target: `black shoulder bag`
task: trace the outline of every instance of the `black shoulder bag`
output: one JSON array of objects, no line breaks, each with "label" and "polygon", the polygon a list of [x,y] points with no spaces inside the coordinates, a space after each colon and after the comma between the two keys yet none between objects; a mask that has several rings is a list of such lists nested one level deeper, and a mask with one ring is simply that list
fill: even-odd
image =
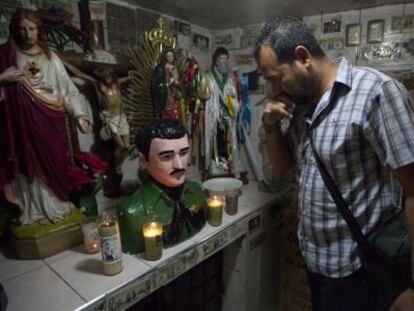
[{"label": "black shoulder bag", "polygon": [[410,248],[408,235],[405,224],[405,213],[404,209],[395,216],[383,226],[369,236],[365,236],[332,178],[325,167],[316,151],[312,138],[312,134],[310,130],[309,136],[310,144],[319,170],[323,180],[341,215],[343,217],[351,231],[353,238],[358,243],[359,254],[362,264],[367,274],[369,284],[375,300],[372,307],[377,311],[388,310],[392,303],[399,294],[408,287],[409,281],[411,277],[410,268]]}]

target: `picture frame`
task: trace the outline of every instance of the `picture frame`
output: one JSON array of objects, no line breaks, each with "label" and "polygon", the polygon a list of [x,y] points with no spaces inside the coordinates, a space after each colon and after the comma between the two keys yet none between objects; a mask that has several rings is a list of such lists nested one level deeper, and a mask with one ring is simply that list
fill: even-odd
[{"label": "picture frame", "polygon": [[247,48],[253,46],[255,42],[257,39],[257,37],[251,36],[246,36],[242,35],[240,41],[240,48],[242,49]]},{"label": "picture frame", "polygon": [[360,45],[361,31],[361,24],[359,23],[355,23],[357,24],[348,24],[346,27],[346,46],[358,46]]},{"label": "picture frame", "polygon": [[173,23],[174,26],[173,26],[176,33],[188,37],[192,36],[191,35],[192,30],[191,29],[191,25],[187,23],[182,22],[177,20],[174,20]]},{"label": "picture frame", "polygon": [[379,43],[383,42],[384,38],[384,30],[385,20],[383,19],[375,19],[377,20],[372,20],[368,22],[367,33],[367,43]]},{"label": "picture frame", "polygon": [[222,33],[214,37],[214,44],[217,48],[217,46],[221,46],[228,49],[230,48],[234,48],[234,40],[233,33],[231,32],[225,32],[227,33]]},{"label": "picture frame", "polygon": [[328,39],[320,40],[320,42],[319,42],[321,47],[324,51],[337,50],[342,50],[344,47],[344,42],[343,38],[331,38],[333,39]]},{"label": "picture frame", "polygon": [[396,16],[392,17],[391,26],[391,30],[396,30],[413,29],[414,27],[414,15],[406,15],[404,16]]},{"label": "picture frame", "polygon": [[323,23],[323,33],[325,34],[329,33],[340,32],[341,30],[341,20],[337,19],[333,19],[329,21]]},{"label": "picture frame", "polygon": [[195,48],[202,50],[208,50],[209,48],[209,44],[210,40],[209,37],[200,34],[194,33],[193,34],[192,43]]},{"label": "picture frame", "polygon": [[239,65],[249,65],[253,63],[253,57],[252,53],[247,53],[245,54],[237,54],[234,56],[236,64]]}]

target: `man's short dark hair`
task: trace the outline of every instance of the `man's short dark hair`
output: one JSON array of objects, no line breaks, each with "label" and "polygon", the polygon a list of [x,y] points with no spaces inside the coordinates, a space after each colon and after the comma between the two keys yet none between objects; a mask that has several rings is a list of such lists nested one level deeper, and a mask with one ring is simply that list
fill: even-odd
[{"label": "man's short dark hair", "polygon": [[313,57],[321,57],[325,55],[317,41],[309,29],[301,19],[290,16],[279,16],[266,23],[262,30],[260,35],[255,44],[253,54],[257,61],[262,44],[270,46],[277,55],[279,63],[292,63],[295,59],[295,49],[298,45],[302,45],[307,48],[310,53]]},{"label": "man's short dark hair", "polygon": [[174,121],[165,119],[157,119],[149,122],[144,125],[137,133],[135,137],[135,141],[136,147],[140,153],[142,153],[147,161],[149,161],[149,155],[150,147],[152,140],[156,138],[165,139],[179,139],[183,137],[187,134],[186,128],[180,124]]},{"label": "man's short dark hair", "polygon": [[217,58],[221,55],[227,55],[225,56],[229,57],[229,53],[227,49],[223,47],[217,47],[213,55],[212,60],[212,65],[213,67],[216,63]]}]

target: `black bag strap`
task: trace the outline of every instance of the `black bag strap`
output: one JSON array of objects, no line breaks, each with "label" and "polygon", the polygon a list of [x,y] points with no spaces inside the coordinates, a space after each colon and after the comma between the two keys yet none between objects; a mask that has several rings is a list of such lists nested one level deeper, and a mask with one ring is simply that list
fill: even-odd
[{"label": "black bag strap", "polygon": [[324,165],[315,149],[312,137],[312,133],[313,132],[309,131],[309,138],[311,147],[319,170],[323,180],[340,213],[344,219],[350,229],[354,239],[356,241],[361,252],[364,257],[360,259],[364,263],[366,259],[375,257],[375,253],[371,247],[368,243],[366,238],[352,213],[348,207],[349,206],[343,197],[334,181]]}]

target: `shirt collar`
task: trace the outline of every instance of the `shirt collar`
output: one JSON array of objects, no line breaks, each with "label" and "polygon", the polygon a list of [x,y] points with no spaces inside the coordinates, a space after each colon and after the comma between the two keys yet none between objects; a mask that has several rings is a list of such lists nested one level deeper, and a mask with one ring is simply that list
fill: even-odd
[{"label": "shirt collar", "polygon": [[326,92],[321,98],[311,118],[305,118],[305,122],[309,125],[315,122],[315,120],[320,119],[322,112],[326,110],[335,99],[346,94],[351,90],[352,82],[352,66],[344,56],[335,60],[334,62],[339,65],[334,81],[332,89]]},{"label": "shirt collar", "polygon": [[335,63],[339,65],[334,82],[334,87],[335,89],[335,84],[339,84],[347,86],[350,89],[352,85],[352,66],[347,60],[344,56],[335,60]]},{"label": "shirt collar", "polygon": [[[171,198],[155,183],[150,180],[148,180],[142,184],[142,191],[146,191],[144,192],[151,195],[147,196],[148,203],[153,206],[157,205],[158,200],[162,198],[164,199],[172,202]],[[189,187],[187,182],[185,182],[184,185],[180,198],[181,200],[183,196],[189,193],[194,193],[194,191]]]}]

